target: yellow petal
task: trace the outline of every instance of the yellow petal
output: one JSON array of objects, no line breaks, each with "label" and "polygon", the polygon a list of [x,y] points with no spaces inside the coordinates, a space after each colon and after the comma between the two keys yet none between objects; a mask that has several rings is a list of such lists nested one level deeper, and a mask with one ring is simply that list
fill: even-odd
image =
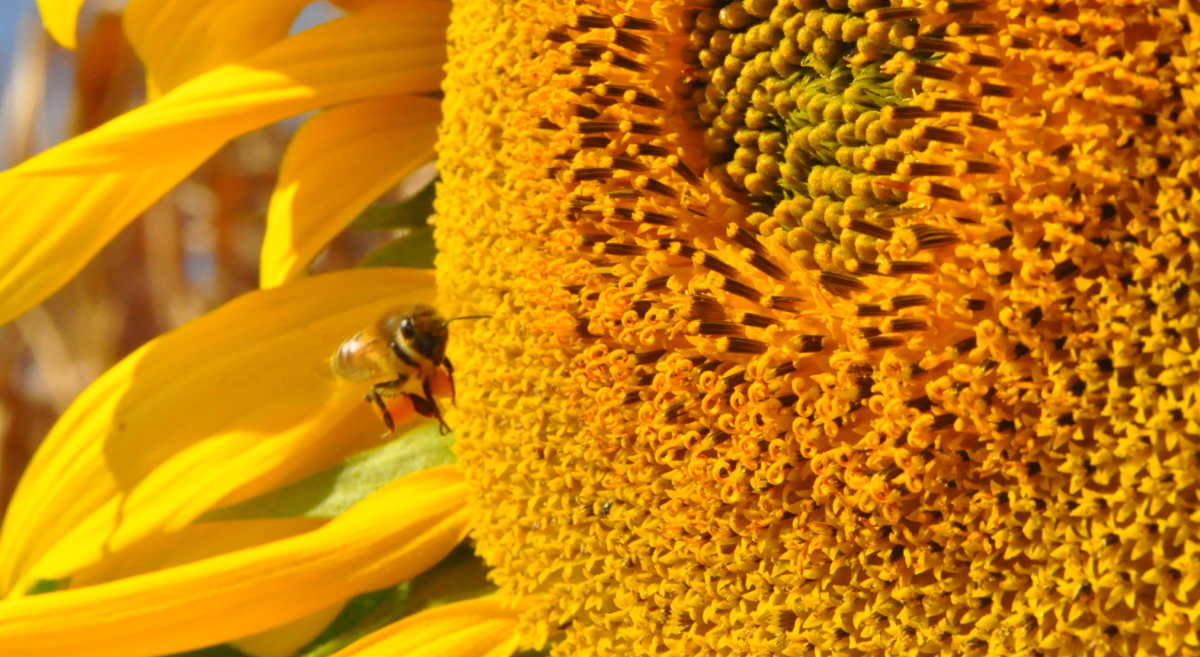
[{"label": "yellow petal", "polygon": [[79,588],[130,577],[185,564],[295,536],[317,529],[329,521],[316,518],[299,517],[232,521],[204,522],[188,526],[173,534],[149,536],[126,549],[107,555],[99,562],[73,574],[70,581],[70,588]]},{"label": "yellow petal", "polygon": [[76,48],[76,30],[78,14],[85,0],[38,0],[38,6],[47,30],[58,43],[67,48],[72,49]]},{"label": "yellow petal", "polygon": [[0,644],[6,657],[135,657],[168,654],[244,637],[311,614],[342,600],[412,578],[444,557],[466,534],[469,516],[465,506],[468,486],[450,465],[407,476],[379,491],[321,529],[289,539],[111,583],[13,600],[0,603]]},{"label": "yellow petal", "polygon": [[392,96],[327,110],[308,121],[296,132],[284,156],[279,179],[269,207],[261,264],[261,286],[274,287],[303,273],[308,264],[330,240],[377,197],[420,166],[432,160],[437,124],[440,118],[439,103],[434,99]]},{"label": "yellow petal", "polygon": [[517,630],[519,613],[515,610],[506,609],[492,597],[449,604],[413,615],[370,635],[334,654],[334,657],[507,657],[515,652],[520,640]]},{"label": "yellow petal", "polygon": [[118,117],[96,129],[42,153],[13,169],[12,174],[60,173],[102,173],[151,167],[177,156],[180,151],[222,144],[235,136],[312,109],[368,97],[437,90],[443,75],[448,6],[433,0],[414,0],[403,7],[388,6],[349,15],[293,36],[241,62],[220,67],[191,80],[158,99]]},{"label": "yellow petal", "polygon": [[[0,323],[4,323],[45,298],[77,273],[113,235],[231,138],[296,113],[362,98],[438,88],[445,54],[446,5],[428,0],[415,0],[401,8],[383,7],[327,23],[285,40],[238,64],[221,67],[190,81],[166,95],[92,131],[49,150],[0,176],[0,222],[5,232],[0,244]],[[54,173],[50,180],[32,175]]]},{"label": "yellow petal", "polygon": [[435,290],[431,272],[390,269],[364,269],[319,276],[275,289],[249,293],[204,316],[143,346],[92,384],[63,415],[40,448],[17,489],[0,537],[0,585],[9,595],[21,595],[35,579],[59,579],[151,534],[177,531],[217,503],[234,503],[317,472],[378,440],[384,429],[360,396],[366,391],[355,385],[338,385],[329,374],[327,360],[341,341],[367,325],[392,306],[430,301]]},{"label": "yellow petal", "polygon": [[[454,433],[443,434],[438,423],[424,418],[414,418],[410,422],[397,426],[391,442],[357,453],[330,468],[299,481],[237,504],[221,507],[203,515],[195,522],[208,524],[216,521],[299,517],[331,519],[340,515],[352,506],[392,481],[423,469],[457,462],[452,450],[455,440]],[[434,394],[441,394],[435,383]]]},{"label": "yellow petal", "polygon": [[146,70],[148,79],[159,93],[169,91],[183,82],[204,72],[246,58],[285,38],[298,13],[310,0],[131,0],[123,12],[123,22],[126,35]]},{"label": "yellow petal", "polygon": [[209,157],[215,149],[165,160],[151,170],[94,176],[88,175],[22,178],[0,172],[0,225],[4,226],[0,247],[0,323],[5,323],[44,299],[72,278],[94,254],[129,222]]},{"label": "yellow petal", "polygon": [[[70,581],[70,588],[80,588],[186,564],[309,532],[325,524],[325,519],[299,517],[295,518],[210,522],[189,525],[175,534],[150,536],[125,550],[107,556],[98,563],[72,575]],[[287,657],[319,635],[345,607],[345,602],[339,602],[327,608],[295,621],[237,641],[235,647],[252,657]]]},{"label": "yellow petal", "polygon": [[248,637],[231,642],[232,646],[251,657],[290,657],[321,634],[341,613],[346,606],[345,602],[340,602],[322,610],[276,628]]},{"label": "yellow petal", "polygon": [[[322,519],[299,517],[289,518],[239,521],[205,522],[188,526],[175,534],[150,536],[127,549],[107,556],[98,563],[72,575],[69,588],[80,588],[173,567],[299,535],[316,529],[328,522]],[[305,617],[237,641],[235,647],[253,657],[287,657],[319,635],[346,606],[343,601]]]}]

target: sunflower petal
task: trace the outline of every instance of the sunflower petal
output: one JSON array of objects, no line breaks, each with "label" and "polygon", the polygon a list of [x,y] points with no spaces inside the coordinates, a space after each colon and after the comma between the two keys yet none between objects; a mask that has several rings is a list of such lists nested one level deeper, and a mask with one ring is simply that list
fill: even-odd
[{"label": "sunflower petal", "polygon": [[123,24],[130,43],[145,67],[153,88],[160,93],[169,91],[185,81],[209,70],[246,58],[285,38],[298,13],[310,0],[130,0],[123,13]]},{"label": "sunflower petal", "polygon": [[38,5],[45,27],[56,42],[68,49],[73,49],[77,46],[76,37],[76,30],[79,11],[86,0],[38,0]]},{"label": "sunflower petal", "polygon": [[79,588],[113,581],[185,564],[295,536],[314,530],[326,524],[327,520],[316,518],[284,518],[202,523],[191,525],[174,534],[149,536],[126,549],[106,556],[99,562],[72,575],[68,588]]},{"label": "sunflower petal", "polygon": [[328,627],[324,633],[301,651],[296,657],[327,657],[373,633],[410,615],[462,600],[482,598],[494,594],[497,588],[487,580],[488,568],[468,544],[462,543],[435,566],[415,578],[390,589],[365,593],[349,601],[343,614]]},{"label": "sunflower petal", "polygon": [[520,642],[518,631],[518,612],[504,607],[493,597],[450,604],[413,615],[365,638],[336,653],[334,657],[506,657],[514,653]]},{"label": "sunflower petal", "polygon": [[361,398],[363,388],[333,382],[326,360],[342,341],[394,306],[429,301],[434,293],[432,273],[374,268],[323,275],[271,290],[252,292],[144,346],[105,374],[77,399],[51,431],[20,483],[0,534],[0,583],[8,594],[20,595],[34,580],[61,578],[151,534],[176,531],[218,503],[232,504],[322,470],[376,441],[383,427]]},{"label": "sunflower petal", "polygon": [[120,116],[94,130],[55,147],[19,165],[10,172],[21,176],[39,173],[103,173],[152,167],[184,150],[213,147],[246,132],[308,110],[368,97],[437,90],[443,76],[448,7],[433,0],[415,0],[402,8],[389,7],[352,14],[293,36],[239,63],[223,66],[193,79],[156,100]]},{"label": "sunflower petal", "polygon": [[[80,588],[177,566],[287,538],[311,531],[325,524],[326,520],[314,518],[288,518],[204,523],[189,526],[174,534],[150,536],[129,548],[105,557],[102,561],[70,576],[70,588]],[[300,619],[237,641],[237,649],[253,657],[284,657],[292,654],[321,633],[345,607],[344,601],[339,603]]]},{"label": "sunflower petal", "polygon": [[313,641],[341,614],[346,605],[343,601],[323,610],[261,633],[234,641],[230,644],[241,652],[252,657],[292,657],[299,650]]},{"label": "sunflower petal", "polygon": [[[219,68],[190,81],[170,93],[95,130],[49,150],[0,175],[0,223],[5,226],[5,239],[0,242],[0,323],[6,322],[49,295],[78,272],[113,235],[231,138],[296,113],[360,98],[438,88],[445,52],[446,5],[428,0],[415,0],[400,11],[366,11],[327,23],[276,44],[242,63]],[[54,173],[53,180],[43,180],[31,174]]]},{"label": "sunflower petal", "polygon": [[455,458],[451,449],[455,440],[452,433],[442,434],[438,423],[424,421],[421,425],[380,447],[352,456],[333,468],[313,475],[303,480],[232,506],[213,510],[202,517],[200,521],[302,517],[315,518],[333,518],[391,481],[423,469],[455,463]]},{"label": "sunflower petal", "polygon": [[391,97],[370,100],[329,110],[315,116],[297,131],[285,153],[279,179],[270,204],[261,261],[261,286],[270,288],[302,274],[312,258],[378,196],[422,165],[432,160],[437,124],[440,118],[439,103],[431,98]]},{"label": "sunflower petal", "polygon": [[4,239],[0,241],[0,323],[7,322],[44,299],[72,278],[100,248],[119,232],[125,225],[197,167],[213,153],[215,149],[164,160],[151,170],[93,176],[59,176],[40,178],[20,178],[0,172],[0,222],[4,227]]},{"label": "sunflower petal", "polygon": [[9,601],[0,606],[0,643],[7,657],[42,656],[133,657],[171,653],[235,639],[298,619],[362,592],[382,588],[413,577],[441,560],[466,535],[469,514],[465,506],[469,488],[450,465],[423,471],[394,482],[322,528],[303,535],[185,565],[106,584]]}]

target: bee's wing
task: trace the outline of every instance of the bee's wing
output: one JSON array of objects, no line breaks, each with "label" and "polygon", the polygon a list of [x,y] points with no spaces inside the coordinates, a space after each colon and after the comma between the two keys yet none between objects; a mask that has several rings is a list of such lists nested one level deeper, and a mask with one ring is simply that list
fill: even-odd
[{"label": "bee's wing", "polygon": [[315,363],[310,363],[306,369],[309,375],[320,380],[325,384],[331,387],[339,386],[342,383],[334,373],[328,358]]}]

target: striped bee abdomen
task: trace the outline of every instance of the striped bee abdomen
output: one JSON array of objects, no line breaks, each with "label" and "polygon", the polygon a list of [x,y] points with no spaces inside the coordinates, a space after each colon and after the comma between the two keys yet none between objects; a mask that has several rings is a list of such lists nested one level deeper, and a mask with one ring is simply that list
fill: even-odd
[{"label": "striped bee abdomen", "polygon": [[342,343],[330,360],[331,369],[337,378],[348,381],[356,381],[383,377],[393,370],[386,361],[391,355],[390,350],[384,345],[374,330],[368,330],[356,334]]}]

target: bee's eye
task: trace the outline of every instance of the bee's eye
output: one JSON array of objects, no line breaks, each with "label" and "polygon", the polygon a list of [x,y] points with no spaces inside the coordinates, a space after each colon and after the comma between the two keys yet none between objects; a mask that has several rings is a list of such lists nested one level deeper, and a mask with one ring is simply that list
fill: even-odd
[{"label": "bee's eye", "polygon": [[409,319],[404,319],[400,325],[400,330],[403,337],[407,339],[413,338],[415,334],[415,330],[412,321]]}]

